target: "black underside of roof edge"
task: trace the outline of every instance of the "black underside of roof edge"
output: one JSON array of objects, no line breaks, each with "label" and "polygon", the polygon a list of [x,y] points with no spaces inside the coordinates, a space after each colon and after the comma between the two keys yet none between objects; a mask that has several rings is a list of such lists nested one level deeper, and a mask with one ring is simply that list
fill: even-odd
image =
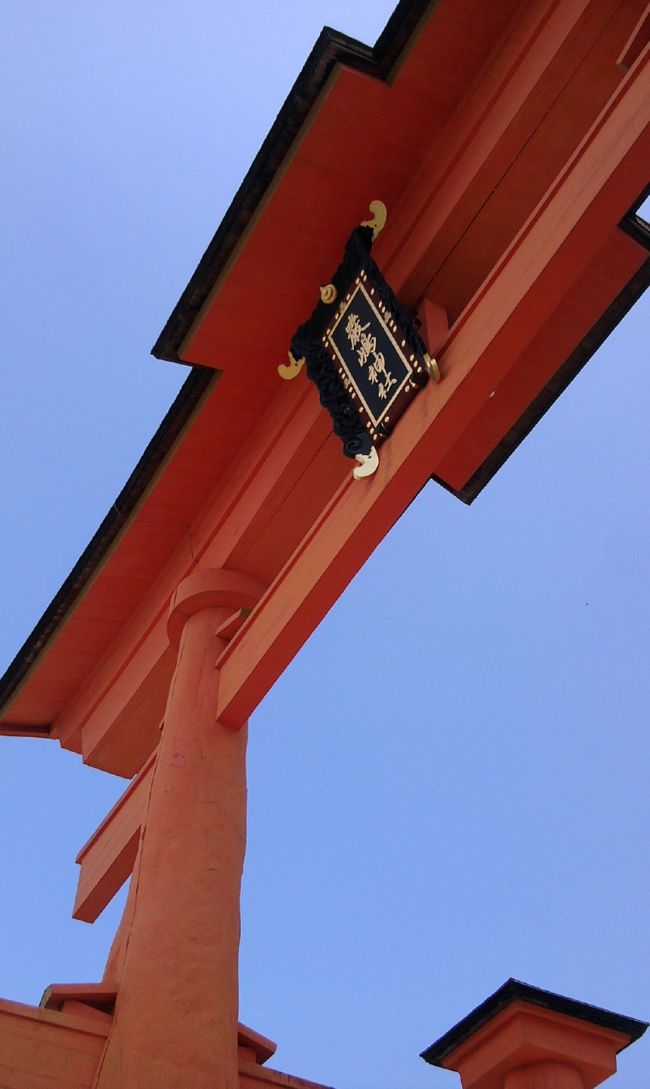
[{"label": "black underside of roof edge", "polygon": [[[30,635],[0,680],[0,709],[6,705],[28,672],[86,588],[121,531],[134,512],[186,424],[208,390],[218,379],[220,371],[194,366],[128,480],[88,545]],[[15,726],[16,733],[32,733],[36,736],[47,736],[50,723]],[[11,723],[2,725],[3,731],[10,732]]]},{"label": "black underside of roof edge", "polygon": [[[177,352],[219,274],[273,178],[336,63],[342,63],[380,79],[386,79],[424,13],[440,0],[400,0],[373,48],[327,27],[323,30],[214,237],[153,350],[155,357],[185,364]],[[192,365],[191,372],[121,492],[89,544],[0,681],[0,711],[4,708],[84,591],[140,501],[194,410],[221,373],[210,368]],[[50,722],[15,726],[16,733],[48,737]],[[6,722],[1,729],[9,733],[12,725]]]},{"label": "black underside of roof edge", "polygon": [[[439,0],[401,0],[373,49],[327,28],[323,31],[193,277],[154,348],[156,357],[183,363],[176,354],[214,282],[336,62],[343,63],[386,80],[424,13],[438,5]],[[220,371],[193,365],[188,377],[107,516],[0,681],[0,711],[5,706],[84,591],[139,503],[190,417],[218,379]],[[632,279],[516,425],[460,492],[453,491],[442,481],[436,481],[468,504],[475,498],[650,283],[650,259]],[[635,214],[640,203],[650,194],[646,189],[619,226],[650,251],[650,233],[647,223]],[[15,726],[16,733],[48,736],[50,723]],[[6,722],[1,729],[8,734],[12,725]]]},{"label": "black underside of roof edge", "polygon": [[177,354],[240,238],[277,173],[336,64],[342,64],[381,80],[386,80],[425,13],[437,6],[440,0],[400,0],[373,48],[329,27],[323,29],[213,238],[152,350],[155,357],[173,362],[184,362]]},{"label": "black underside of roof edge", "polygon": [[[123,489],[79,560],[0,681],[0,710],[6,705],[46,645],[84,590],[137,505],[192,414],[221,372],[195,365]],[[522,416],[463,488],[458,492],[433,475],[432,480],[469,505],[474,500],[640,297],[650,284],[650,258],[648,258]],[[650,251],[650,231],[647,223],[632,210],[618,226]],[[50,724],[34,724],[30,727],[16,726],[16,732],[30,732],[37,736],[47,736]],[[9,732],[11,724],[3,724],[3,730]]]},{"label": "black underside of roof edge", "polygon": [[[456,491],[434,475],[432,479],[468,505],[472,503],[579,373],[650,285],[650,258],[648,258],[548,382],[462,489]],[[619,225],[637,241],[641,241],[641,234],[645,229],[644,221],[638,220],[639,228],[627,218]]]},{"label": "black underside of roof edge", "polygon": [[646,1022],[632,1018],[533,986],[511,978],[495,992],[446,1033],[420,1054],[431,1065],[444,1066],[444,1059],[502,1010],[515,1001],[520,1001],[627,1035],[630,1044],[640,1038],[648,1027]]}]

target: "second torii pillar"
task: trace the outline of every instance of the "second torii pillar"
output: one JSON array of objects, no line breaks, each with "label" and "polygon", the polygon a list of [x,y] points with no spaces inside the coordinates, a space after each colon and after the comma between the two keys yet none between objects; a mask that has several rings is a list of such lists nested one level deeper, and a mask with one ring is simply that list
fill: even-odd
[{"label": "second torii pillar", "polygon": [[238,957],[240,933],[240,892],[246,837],[246,727],[237,732],[215,721],[219,676],[214,664],[225,644],[217,633],[237,611],[253,606],[263,590],[257,580],[234,571],[196,571],[181,583],[172,599],[168,631],[178,659],[169,692],[147,810],[123,922],[107,966],[107,976],[115,980],[117,995],[115,1017],[95,1083],[96,1089],[216,1089],[235,1089],[238,1085],[237,1036],[238,1012]]}]

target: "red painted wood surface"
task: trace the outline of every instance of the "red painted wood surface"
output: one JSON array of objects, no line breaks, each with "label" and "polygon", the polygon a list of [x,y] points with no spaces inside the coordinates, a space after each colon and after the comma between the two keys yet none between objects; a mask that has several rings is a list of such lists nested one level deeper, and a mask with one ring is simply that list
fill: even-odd
[{"label": "red painted wood surface", "polygon": [[630,1041],[630,1037],[621,1032],[521,1001],[515,1001],[508,1005],[451,1052],[439,1065],[460,1072],[463,1089],[593,1089],[616,1071],[616,1056]]},{"label": "red painted wood surface", "polygon": [[[223,658],[218,717],[234,726],[246,718],[402,511],[458,441],[496,389],[504,385],[513,367],[572,291],[589,292],[587,270],[609,238],[612,213],[629,206],[634,192],[640,192],[647,169],[650,111],[648,49],[645,65],[616,97],[583,142],[571,162],[452,329],[439,358],[444,381],[425,388],[398,425],[389,444],[385,445],[379,470],[362,490],[347,479],[259,606],[254,617],[230,643]],[[562,332],[564,336],[581,324],[580,308],[573,309]],[[634,267],[637,257],[634,243],[619,246]]]},{"label": "red painted wood surface", "polygon": [[90,1089],[98,1062],[106,1040],[108,1025],[93,1018],[46,1010],[0,999],[0,1085],[6,1089]]},{"label": "red painted wood surface", "polygon": [[[648,82],[642,52],[626,77],[615,62],[644,14],[641,0],[574,0],[492,5],[490,20],[468,39],[463,27],[480,19],[474,0],[438,4],[388,86],[346,69],[336,74],[286,169],[254,220],[238,253],[184,348],[188,358],[227,370],[211,392],[95,579],[3,716],[12,727],[44,725],[89,762],[124,775],[133,776],[153,749],[172,667],[163,625],[173,588],[197,565],[242,567],[270,584],[279,577],[349,473],[327,419],[303,380],[279,384],[275,370],[293,330],[313,305],[315,286],[329,277],[349,227],[365,213],[369,197],[381,195],[391,206],[388,226],[377,242],[376,255],[405,301],[417,301],[418,292],[447,308],[453,324],[443,355],[444,383],[423,396],[433,404],[430,441],[419,447],[417,483],[403,479],[400,498],[387,504],[395,518],[430,472],[460,490],[516,420],[644,258],[643,249],[619,233],[615,225],[645,183],[644,133],[623,162],[613,132],[608,148],[601,133],[597,144],[623,181],[599,202],[598,231],[584,234],[563,250],[561,276],[510,316],[511,338],[500,337],[502,362],[488,377],[477,326],[490,312],[502,322],[510,292],[519,290],[512,249],[533,252],[526,238],[549,200],[570,219],[580,214],[570,201],[579,189],[570,162],[587,130],[608,101],[615,105],[614,129],[632,123],[634,94]],[[257,663],[257,673],[274,676],[323,611],[309,607],[271,670]],[[265,685],[240,678],[250,692],[241,705],[251,709]],[[348,569],[354,571],[376,542],[371,534]],[[337,575],[322,602],[334,600],[344,581]],[[513,334],[517,319],[531,328],[531,339]],[[335,155],[341,170],[330,170]]]},{"label": "red painted wood surface", "polygon": [[[95,1007],[109,995],[114,1003],[115,992],[102,985],[67,984],[50,987],[44,997],[48,1005],[36,1007],[0,999],[0,1084],[3,1089],[89,1089],[93,1084],[112,1019]],[[239,1052],[239,1083],[253,1089],[263,1086],[276,1086],[280,1089],[325,1089],[320,1084],[262,1066],[276,1051],[274,1042],[240,1023],[237,1028],[237,1040]],[[74,1003],[79,1012],[72,1014],[65,1011]]]},{"label": "red painted wood surface", "polygon": [[120,1089],[124,1086],[191,1086],[195,1089],[238,1089],[238,953],[240,929],[239,900],[246,835],[246,734],[215,725],[214,712],[219,676],[213,665],[223,643],[214,632],[232,612],[232,599],[248,600],[252,578],[220,570],[195,573],[180,584],[169,623],[179,641],[176,667],[167,702],[156,760],[152,770],[146,817],[125,912],[128,929],[119,959],[110,957],[119,988],[115,1016],[96,1081],[96,1089]]},{"label": "red painted wood surface", "polygon": [[[251,708],[375,544],[431,472],[457,490],[464,486],[640,265],[646,252],[616,226],[645,183],[648,139],[643,112],[649,96],[642,0],[546,0],[491,5],[488,21],[478,0],[442,0],[432,11],[387,85],[347,69],[338,69],[184,347],[187,358],[226,370],[197,412],[100,570],[2,716],[7,729],[42,727],[97,766],[131,777],[154,748],[173,663],[163,627],[174,587],[197,565],[242,567],[265,581],[280,602],[294,553],[304,570],[306,547],[313,554],[312,529],[350,473],[316,397],[303,380],[280,384],[275,373],[294,327],[311,310],[317,284],[328,278],[350,226],[365,214],[369,197],[382,196],[390,205],[389,223],[375,246],[378,260],[405,301],[443,302],[453,322],[442,351],[443,382],[410,411],[381,457],[387,468],[398,464],[406,431],[413,448],[399,474],[391,473],[382,518],[361,517],[352,542],[343,539],[324,576],[311,569],[297,613],[253,662],[253,626],[267,639],[268,601],[233,639],[227,654],[224,714],[234,722]],[[627,75],[615,63],[631,39],[641,49]],[[586,213],[581,178],[591,187],[590,162],[599,180]],[[377,481],[366,483],[364,494],[376,495]],[[598,155],[614,180],[603,180]],[[537,265],[534,289],[528,272]],[[259,303],[250,314],[251,292]]]},{"label": "red painted wood surface", "polygon": [[[107,966],[104,987],[119,991],[115,1019],[77,987],[57,994],[58,1011],[0,1003],[0,1083],[10,1089],[81,1087],[120,1089],[123,1083],[177,1085],[179,1070],[191,1072],[192,1085],[255,1088],[253,1082],[308,1089],[311,1083],[258,1066],[270,1042],[237,1033],[238,896],[245,835],[244,733],[235,734],[376,546],[432,474],[460,492],[523,415],[648,257],[644,247],[617,226],[647,182],[650,153],[650,49],[644,0],[494,0],[443,0],[434,5],[387,83],[338,67],[182,347],[183,359],[222,371],[94,576],[3,714],[0,729],[47,732],[97,766],[135,779],[78,857],[81,869],[75,916],[92,921],[135,866],[127,909]],[[338,262],[345,238],[375,197],[387,201],[391,216],[374,254],[402,301],[428,312],[443,381],[424,389],[398,423],[373,477],[355,483],[315,392],[304,376],[287,385],[276,377],[288,344]],[[233,603],[183,612],[170,646],[169,611],[180,583],[226,570],[243,572],[266,592],[244,622],[233,623]],[[95,1073],[108,1029],[111,1034],[97,1083]],[[553,1089],[572,1089],[555,1069]],[[478,1078],[465,1089],[498,1089]],[[187,1034],[177,1038],[178,1002]],[[560,1030],[546,1020],[547,1041]]]},{"label": "red painted wood surface", "polygon": [[92,924],[131,874],[135,862],[142,826],[145,819],[155,756],[151,756],[90,839],[81,849],[75,861],[81,866],[73,913],[75,918]]}]

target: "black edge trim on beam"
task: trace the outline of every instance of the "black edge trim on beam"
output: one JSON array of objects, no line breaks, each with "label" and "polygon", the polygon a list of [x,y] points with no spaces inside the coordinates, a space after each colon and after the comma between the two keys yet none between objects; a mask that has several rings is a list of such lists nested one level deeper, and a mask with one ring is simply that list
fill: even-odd
[{"label": "black edge trim on beam", "polygon": [[[148,487],[186,423],[213,383],[218,380],[220,372],[207,368],[194,366],[118,497],[58,592],[0,680],[0,710],[6,705],[34,663],[87,586],[102,560],[143,497]],[[13,726],[4,723],[2,731],[28,733],[37,736],[48,736],[49,725]]]},{"label": "black edge trim on beam", "polygon": [[[632,307],[650,284],[650,258],[648,258],[566,360],[547,384],[461,490],[456,490],[434,475],[430,478],[466,504],[471,504],[573,380]],[[640,240],[630,231],[635,241]]]},{"label": "black edge trim on beam", "polygon": [[374,48],[328,27],[323,29],[223,219],[152,350],[155,357],[173,362],[182,362],[178,352],[241,236],[274,178],[336,64],[343,64],[381,80],[386,80],[425,12],[436,0],[400,0],[389,19]]},{"label": "black edge trim on beam", "polygon": [[650,224],[643,217],[638,214],[640,208],[650,197],[650,182],[639,196],[628,212],[619,223],[619,227],[641,246],[650,252]]},{"label": "black edge trim on beam", "polygon": [[511,978],[451,1029],[421,1053],[421,1057],[431,1065],[442,1066],[445,1058],[512,1002],[521,1001],[618,1032],[629,1037],[628,1043],[623,1045],[620,1050],[640,1038],[649,1026],[646,1022],[615,1013],[583,1002],[544,990]]},{"label": "black edge trim on beam", "polygon": [[[186,364],[178,356],[177,351],[250,218],[271,181],[326,81],[335,63],[343,63],[381,79],[386,79],[424,13],[439,0],[400,0],[373,49],[354,39],[327,28],[323,30],[203,258],[154,347],[153,354],[159,358]],[[0,680],[0,711],[5,707],[81,594],[143,495],[186,422],[220,372],[199,366],[192,366],[191,372],[116,501],[68,577]],[[23,726],[3,724],[4,733],[48,737],[50,725]]]}]

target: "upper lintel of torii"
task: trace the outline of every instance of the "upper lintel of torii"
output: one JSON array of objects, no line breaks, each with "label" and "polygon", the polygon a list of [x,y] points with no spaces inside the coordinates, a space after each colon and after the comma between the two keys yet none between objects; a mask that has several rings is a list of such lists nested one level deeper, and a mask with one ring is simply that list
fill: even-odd
[{"label": "upper lintel of torii", "polygon": [[[650,119],[650,67],[644,6],[599,0],[503,0],[487,5],[481,0],[401,0],[374,49],[324,30],[198,268],[154,348],[154,355],[192,366],[186,383],[104,523],[0,683],[1,733],[55,738],[93,765],[130,778],[143,770],[155,746],[174,659],[167,626],[170,601],[179,582],[198,569],[243,571],[260,585],[260,597],[226,624],[218,714],[229,726],[241,725],[387,531],[430,477],[470,503],[641,293],[649,278],[647,227],[634,214],[646,186]],[[304,373],[287,383],[277,377],[295,330],[309,315],[340,260],[346,240],[377,199],[388,208],[387,223],[373,246],[373,257],[403,307],[416,317],[429,354],[437,359],[442,381],[426,384],[398,422],[372,478],[353,480],[328,416]]]}]

